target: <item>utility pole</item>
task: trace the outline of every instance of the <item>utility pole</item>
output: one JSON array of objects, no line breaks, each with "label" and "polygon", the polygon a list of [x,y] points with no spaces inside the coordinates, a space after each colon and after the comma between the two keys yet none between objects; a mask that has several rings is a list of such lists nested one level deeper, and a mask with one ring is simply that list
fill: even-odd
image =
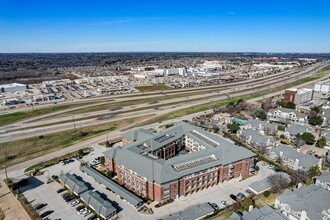
[{"label": "utility pole", "polygon": [[6,165],[3,165],[5,172],[6,180],[8,180],[8,177],[7,171],[6,167],[7,169]]},{"label": "utility pole", "polygon": [[76,131],[76,127],[74,115],[72,115],[73,122],[74,130],[75,131]]}]

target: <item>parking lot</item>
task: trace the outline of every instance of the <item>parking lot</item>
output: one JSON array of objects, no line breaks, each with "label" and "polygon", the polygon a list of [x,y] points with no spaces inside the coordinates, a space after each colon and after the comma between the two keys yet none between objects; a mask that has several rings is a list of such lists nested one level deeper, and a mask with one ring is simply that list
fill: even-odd
[{"label": "parking lot", "polygon": [[[50,176],[63,174],[68,172],[80,176],[83,180],[89,184],[91,188],[100,192],[107,196],[108,199],[112,201],[112,205],[117,209],[119,219],[156,219],[168,216],[169,214],[181,211],[190,206],[201,203],[206,202],[216,203],[220,208],[224,207],[221,203],[221,201],[226,201],[228,205],[234,202],[229,196],[232,194],[237,195],[237,193],[241,192],[247,195],[245,191],[249,186],[252,183],[263,179],[275,172],[267,166],[269,165],[263,165],[260,161],[258,165],[260,169],[258,174],[242,181],[235,179],[204,190],[186,197],[181,197],[169,204],[156,209],[154,206],[157,202],[152,203],[150,206],[154,211],[154,215],[145,215],[138,213],[134,207],[123,200],[117,195],[106,189],[104,185],[98,183],[92,178],[80,170],[80,161],[75,160],[69,164],[63,165],[60,163],[50,167],[46,168],[44,174],[40,176],[33,177],[28,186],[22,189],[28,201],[32,201],[32,205],[34,206],[41,203],[48,203],[45,207],[40,210],[40,214],[48,210],[53,210],[55,211],[48,216],[48,219],[86,219],[93,215],[91,214],[85,217],[80,216],[75,209],[77,206],[71,208],[70,203],[65,202],[61,195],[66,192],[57,193],[58,189],[62,188],[60,184],[56,182],[46,184],[48,175]],[[88,155],[84,156],[82,161],[90,161],[102,155],[102,152],[106,149],[97,145],[93,146],[95,150]]]}]

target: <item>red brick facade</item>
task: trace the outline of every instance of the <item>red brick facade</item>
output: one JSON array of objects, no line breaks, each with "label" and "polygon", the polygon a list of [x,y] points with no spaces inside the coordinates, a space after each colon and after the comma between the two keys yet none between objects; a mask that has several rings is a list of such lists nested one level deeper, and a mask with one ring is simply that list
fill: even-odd
[{"label": "red brick facade", "polygon": [[189,175],[162,185],[151,180],[148,180],[124,169],[117,165],[116,162],[109,158],[105,158],[108,169],[117,175],[119,183],[143,198],[147,198],[161,202],[171,198],[175,198],[181,196],[185,196],[202,190],[232,179],[232,178],[247,177],[252,169],[254,169],[254,158],[250,158],[239,161],[230,165],[215,167],[209,169],[198,173],[194,173]]}]

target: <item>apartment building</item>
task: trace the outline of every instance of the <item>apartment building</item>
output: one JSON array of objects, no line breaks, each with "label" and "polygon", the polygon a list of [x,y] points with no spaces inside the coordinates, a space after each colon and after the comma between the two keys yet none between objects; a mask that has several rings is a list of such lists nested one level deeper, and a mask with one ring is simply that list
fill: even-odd
[{"label": "apartment building", "polygon": [[194,193],[221,183],[225,181],[229,181],[233,178],[246,177],[254,170],[254,159],[256,155],[250,151],[242,147],[237,146],[218,135],[207,132],[199,127],[193,126],[187,123],[182,122],[176,125],[156,134],[146,133],[145,130],[135,130],[123,135],[125,139],[126,146],[113,148],[104,153],[108,170],[112,171],[117,177],[120,184],[142,197],[161,202]]},{"label": "apartment building", "polygon": [[308,120],[307,115],[296,110],[285,108],[278,108],[274,109],[270,109],[267,114],[267,119],[271,121],[274,121],[282,123],[297,123],[304,124],[308,123]]},{"label": "apartment building", "polygon": [[298,105],[300,104],[307,103],[307,102],[312,100],[313,94],[313,89],[309,89],[305,88],[301,89],[291,88],[293,89],[289,89],[285,90],[284,95],[284,102],[292,102]]}]

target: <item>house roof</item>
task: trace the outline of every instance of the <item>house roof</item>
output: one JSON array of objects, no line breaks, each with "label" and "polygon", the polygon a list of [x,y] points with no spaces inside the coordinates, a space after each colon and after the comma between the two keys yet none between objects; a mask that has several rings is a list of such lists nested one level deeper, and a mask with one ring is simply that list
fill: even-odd
[{"label": "house roof", "polygon": [[313,185],[305,186],[296,189],[293,191],[286,189],[283,194],[279,195],[276,199],[280,201],[281,203],[288,204],[292,210],[296,211],[300,211],[305,210],[309,219],[323,219],[323,215],[322,212],[330,209],[330,191],[323,188],[319,186]]},{"label": "house roof", "polygon": [[251,142],[253,142],[261,144],[267,144],[268,140],[268,138],[271,142],[275,142],[275,139],[272,137],[268,137],[264,135],[262,135],[259,131],[252,129],[246,129],[244,130],[240,130],[240,135],[244,135],[246,137],[251,137]]},{"label": "house roof", "polygon": [[[258,194],[263,192],[271,188],[272,186],[267,179],[268,178],[264,178],[264,179],[259,181],[253,182],[253,183],[249,185],[249,189],[250,188]],[[277,173],[280,174],[285,178],[285,179],[290,180],[290,176],[286,173],[282,172]]]},{"label": "house roof", "polygon": [[102,198],[100,193],[97,191],[86,191],[80,195],[81,199],[98,213],[104,217],[106,218],[116,212],[116,209],[112,206],[110,202]]},{"label": "house roof", "polygon": [[313,166],[317,165],[319,162],[319,158],[318,160],[315,156],[302,153],[297,151],[293,149],[288,145],[279,144],[278,146],[274,147],[272,147],[271,151],[276,153],[278,155],[281,153],[279,152],[283,152],[283,156],[284,156],[293,160],[299,159],[299,164],[305,168],[308,169]]},{"label": "house roof", "polygon": [[286,220],[287,218],[278,210],[274,209],[271,207],[267,205],[260,208],[255,208],[249,212],[243,212],[243,215],[242,220]]},{"label": "house roof", "polygon": [[257,127],[261,126],[265,128],[271,129],[271,130],[275,131],[277,130],[277,126],[273,124],[267,123],[269,122],[262,121],[258,119],[249,119],[246,123],[246,125],[252,125],[254,127],[259,128]]},{"label": "house roof", "polygon": [[[169,182],[176,179],[217,166],[226,165],[239,161],[246,158],[250,158],[255,156],[255,154],[245,148],[237,146],[218,135],[207,132],[200,128],[186,123],[181,123],[172,127],[159,134],[153,136],[151,141],[137,141],[123,148],[117,147],[104,152],[104,155],[111,158],[115,158],[116,163],[128,170],[134,172],[142,178],[146,178],[149,180],[153,180],[160,184]],[[197,152],[191,152],[187,154],[174,157],[167,160],[153,156],[148,156],[148,151],[175,140],[184,135],[188,135],[201,144],[206,147],[205,150],[201,150]],[[150,143],[165,134],[174,135],[176,137],[171,137],[163,142],[156,144],[158,146],[148,147]],[[173,168],[176,166],[187,163],[194,164],[196,160],[203,160],[203,163],[199,163],[199,166],[191,166],[186,169],[178,171]]]},{"label": "house roof", "polygon": [[100,173],[94,169],[89,166],[86,165],[81,168],[84,172],[92,177],[98,182],[104,185],[112,191],[119,195],[119,196],[123,198],[127,201],[132,204],[136,207],[140,206],[143,202],[144,201],[134,194],[122,187],[118,184],[112,180],[104,176]]},{"label": "house roof", "polygon": [[213,213],[215,209],[208,203],[201,203],[203,204],[199,204],[191,206],[188,208],[182,211],[176,213],[170,214],[170,216],[164,218],[158,219],[161,220],[185,220],[200,219],[200,218],[209,214]]},{"label": "house roof", "polygon": [[88,188],[84,182],[80,180],[78,180],[77,176],[73,174],[67,173],[59,176],[59,180],[64,183],[67,187],[73,191],[74,193],[79,194],[88,190]]},{"label": "house roof", "polygon": [[319,180],[321,180],[319,181],[330,183],[330,172],[324,172],[319,176],[315,178]]},{"label": "house roof", "polygon": [[279,112],[278,111],[286,113],[294,113],[297,117],[301,118],[305,118],[308,116],[306,115],[305,114],[293,109],[283,108],[277,108],[275,109],[271,109],[267,112],[274,114],[275,111]]},{"label": "house roof", "polygon": [[295,135],[310,131],[311,129],[310,127],[306,125],[295,124],[291,124],[284,130],[287,132],[291,135]]}]

